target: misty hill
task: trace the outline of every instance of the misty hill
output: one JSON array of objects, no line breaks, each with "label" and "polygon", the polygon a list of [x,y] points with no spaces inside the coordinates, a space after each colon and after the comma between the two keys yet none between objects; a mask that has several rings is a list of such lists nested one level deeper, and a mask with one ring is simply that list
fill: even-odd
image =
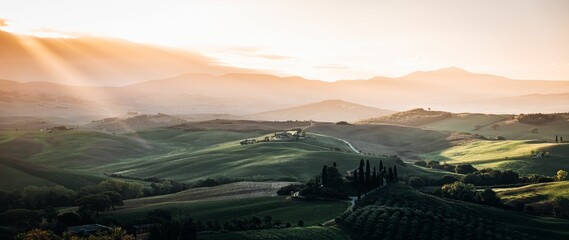
[{"label": "misty hill", "polygon": [[491,138],[501,136],[507,139],[537,139],[551,142],[555,140],[555,135],[564,136],[569,140],[569,113],[539,114],[494,114],[472,113],[453,113],[441,111],[431,111],[423,109],[415,109],[407,111],[396,113],[390,115],[360,120],[356,123],[363,125],[374,125],[391,124],[420,127],[425,129],[472,133]]},{"label": "misty hill", "polygon": [[380,116],[392,113],[394,111],[385,110],[348,102],[337,99],[332,100],[327,100],[315,103],[294,107],[259,113],[248,116],[250,119],[279,121],[288,120],[309,120],[329,122],[346,121],[353,121],[374,116]]},{"label": "misty hill", "polygon": [[452,116],[452,114],[447,112],[426,110],[421,108],[417,108],[408,111],[395,113],[385,116],[376,117],[362,120],[358,121],[358,123],[363,124],[394,124],[410,126],[418,126],[434,122],[448,118]]},{"label": "misty hill", "polygon": [[[498,76],[470,72],[457,68],[447,68],[434,71],[418,71],[398,78],[378,77],[361,80],[345,80],[333,82],[326,82],[295,77],[282,77],[265,74],[258,74],[251,70],[221,66],[212,59],[196,54],[178,50],[114,39],[87,36],[74,38],[43,38],[20,35],[0,31],[0,79],[7,79],[0,81],[0,116],[73,117],[84,121],[116,116],[128,111],[174,114],[221,114],[244,115],[295,107],[320,101],[324,99],[340,99],[382,109],[404,110],[418,107],[442,109],[446,111],[465,112],[517,113],[524,112],[569,112],[569,105],[564,104],[569,98],[569,81],[514,80]],[[110,84],[114,87],[85,87],[89,85],[102,86]]]},{"label": "misty hill", "polygon": [[111,132],[131,132],[150,129],[154,128],[171,126],[178,125],[188,122],[186,120],[176,117],[164,114],[143,114],[131,113],[130,115],[119,117],[107,118],[99,120],[95,120],[91,123],[81,127],[85,128],[106,131]]}]

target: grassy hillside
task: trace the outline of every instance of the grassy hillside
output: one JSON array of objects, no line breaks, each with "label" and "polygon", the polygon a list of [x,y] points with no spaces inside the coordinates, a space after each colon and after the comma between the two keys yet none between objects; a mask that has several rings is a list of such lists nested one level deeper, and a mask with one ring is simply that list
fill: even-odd
[{"label": "grassy hillside", "polygon": [[309,120],[330,122],[347,121],[354,121],[375,116],[381,116],[393,113],[393,111],[385,110],[349,102],[338,99],[332,99],[314,103],[298,106],[254,114],[246,118],[250,119],[263,120]]},{"label": "grassy hillside", "polygon": [[418,108],[407,111],[395,113],[385,116],[377,117],[373,118],[365,119],[358,121],[359,124],[394,124],[410,126],[418,126],[446,119],[452,116],[452,114],[447,112],[426,110],[421,108]]},{"label": "grassy hillside", "polygon": [[220,234],[200,235],[200,239],[209,240],[288,240],[292,239],[299,240],[312,240],[316,239],[329,240],[347,240],[352,239],[350,235],[341,229],[333,227],[319,227],[313,226],[313,227],[276,229],[266,230],[259,230],[236,232],[226,233]]},{"label": "grassy hillside", "polygon": [[432,130],[428,130],[412,127],[380,124],[376,125],[339,125],[329,124],[327,125],[319,125],[308,128],[308,131],[314,132],[331,136],[346,140],[353,144],[355,147],[363,152],[384,155],[397,155],[405,160],[419,160],[418,154],[420,154],[443,150],[459,144],[479,138],[479,136],[466,133],[454,133],[446,131]]},{"label": "grassy hillside", "polygon": [[[564,144],[546,143],[538,141],[522,140],[508,141],[496,141],[481,140],[470,142],[443,150],[420,155],[421,158],[428,161],[432,160],[443,161],[454,164],[463,163],[473,164],[476,168],[494,168],[504,170],[513,170],[525,174],[533,174],[554,175],[560,169],[566,169],[569,161],[566,157],[569,152],[569,144],[565,143]],[[549,152],[550,157],[538,157],[530,154],[532,151],[539,152]]]},{"label": "grassy hillside", "polygon": [[0,157],[0,191],[11,191],[21,189],[27,186],[40,186],[61,185],[73,189],[78,189],[83,186],[95,184],[103,179],[103,177],[96,174],[85,171],[72,171],[56,168],[48,167],[10,158]]},{"label": "grassy hillside", "polygon": [[508,204],[516,202],[520,202],[526,204],[551,201],[557,196],[561,196],[565,197],[569,196],[569,181],[562,181],[560,182],[556,182],[535,184],[519,187],[513,188],[509,188],[495,189],[500,197],[504,203]]},{"label": "grassy hillside", "polygon": [[[521,140],[526,140],[537,139],[551,142],[555,142],[555,135],[566,136],[569,141],[569,120],[560,117],[553,121],[544,123],[539,125],[526,124],[513,120],[513,115],[494,115],[472,114],[455,114],[451,118],[420,126],[428,129],[458,131],[462,131],[474,133],[488,137],[504,136],[506,139]],[[538,132],[531,132],[532,128],[536,128]],[[479,130],[474,130],[477,125],[481,126]],[[498,127],[493,127],[495,125]]]},{"label": "grassy hillside", "polygon": [[139,157],[151,154],[155,154],[164,153],[170,149],[161,144],[147,141],[137,136],[115,135],[113,134],[91,131],[66,130],[68,131],[55,131],[51,133],[35,131],[0,131],[0,152],[1,156],[20,159],[47,166],[71,169],[83,169],[113,162],[126,158]]},{"label": "grassy hillside", "polygon": [[149,204],[136,208],[122,210],[120,209],[104,213],[99,217],[112,217],[127,223],[139,218],[144,218],[147,212],[156,209],[162,209],[171,211],[174,215],[179,214],[189,214],[192,218],[204,221],[209,220],[222,222],[237,218],[250,218],[254,216],[264,217],[270,215],[273,220],[281,220],[284,224],[288,223],[295,224],[300,220],[304,221],[306,225],[315,225],[326,221],[338,216],[348,207],[348,203],[344,202],[324,201],[310,201],[288,200],[283,197],[263,197],[259,198],[244,198],[216,200],[209,200],[161,202],[153,204]]},{"label": "grassy hillside", "polygon": [[[505,114],[456,113],[443,112],[437,111],[429,111],[422,109],[415,109],[397,113],[391,115],[375,118],[360,120],[358,124],[392,124],[421,127],[425,129],[434,130],[471,133],[493,138],[500,136],[514,140],[528,140],[537,139],[551,142],[555,141],[555,135],[566,136],[569,141],[569,116],[566,114],[557,114],[555,119],[538,124],[529,124],[524,121],[518,119],[519,115]],[[536,130],[532,131],[533,127]]]}]

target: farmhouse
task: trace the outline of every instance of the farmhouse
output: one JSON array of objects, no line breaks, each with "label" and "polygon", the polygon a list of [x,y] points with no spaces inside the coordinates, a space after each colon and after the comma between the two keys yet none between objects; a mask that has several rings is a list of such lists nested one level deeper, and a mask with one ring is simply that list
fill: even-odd
[{"label": "farmhouse", "polygon": [[277,132],[271,137],[271,141],[295,141],[300,139],[301,135],[302,129],[295,129],[291,130],[286,130],[281,132]]},{"label": "farmhouse", "polygon": [[105,231],[110,231],[110,228],[106,226],[98,224],[86,224],[88,225],[83,225],[71,227],[70,226],[67,230],[73,234],[80,236],[88,236],[95,233]]},{"label": "farmhouse", "polygon": [[241,145],[253,144],[257,142],[255,139],[246,139],[240,142]]}]

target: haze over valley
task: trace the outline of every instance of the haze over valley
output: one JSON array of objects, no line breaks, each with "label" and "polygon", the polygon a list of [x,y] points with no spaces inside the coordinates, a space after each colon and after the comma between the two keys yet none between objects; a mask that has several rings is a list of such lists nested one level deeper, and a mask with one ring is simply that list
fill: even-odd
[{"label": "haze over valley", "polygon": [[363,1],[353,4],[342,1],[154,1],[20,1],[2,2],[0,10],[0,239],[92,240],[115,239],[162,239],[171,240],[220,239],[386,239],[543,239],[548,240],[569,239],[569,27],[568,2],[560,0],[484,1]]}]

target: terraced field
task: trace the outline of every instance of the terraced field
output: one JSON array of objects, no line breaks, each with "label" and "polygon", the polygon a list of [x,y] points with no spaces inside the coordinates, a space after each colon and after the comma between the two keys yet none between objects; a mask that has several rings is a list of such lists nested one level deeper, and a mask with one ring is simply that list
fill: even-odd
[{"label": "terraced field", "polygon": [[329,227],[318,227],[314,226],[312,227],[279,229],[247,231],[219,234],[201,235],[199,239],[210,240],[288,240],[292,239],[299,240],[312,240],[316,239],[339,240],[345,240],[352,239],[350,235],[339,228]]}]

